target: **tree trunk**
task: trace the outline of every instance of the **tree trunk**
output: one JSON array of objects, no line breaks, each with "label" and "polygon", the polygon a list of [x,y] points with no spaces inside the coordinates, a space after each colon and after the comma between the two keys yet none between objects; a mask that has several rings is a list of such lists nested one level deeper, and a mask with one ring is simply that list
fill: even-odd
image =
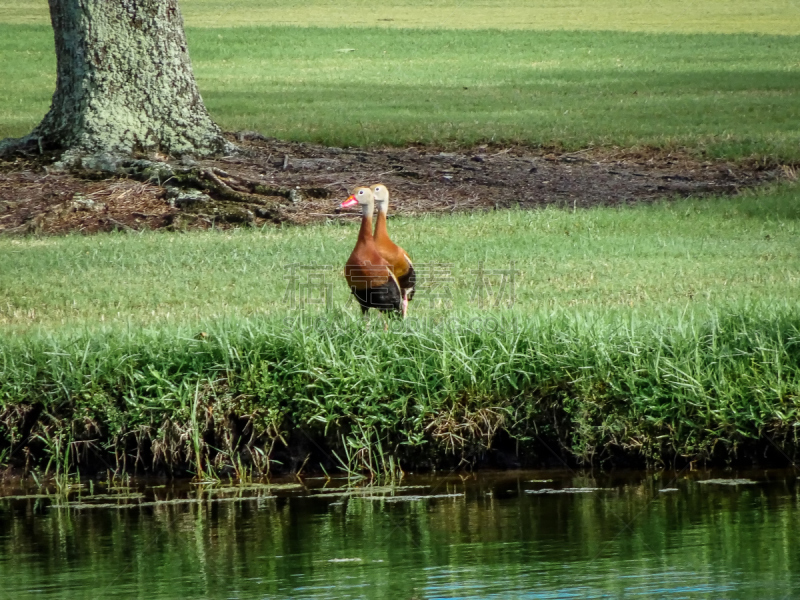
[{"label": "tree trunk", "polygon": [[144,152],[159,152],[174,156],[189,155],[208,155],[232,149],[208,114],[194,80],[177,0],[49,0],[57,58],[57,83],[50,110],[39,125],[19,143],[45,150],[63,150],[86,154],[128,155]]}]

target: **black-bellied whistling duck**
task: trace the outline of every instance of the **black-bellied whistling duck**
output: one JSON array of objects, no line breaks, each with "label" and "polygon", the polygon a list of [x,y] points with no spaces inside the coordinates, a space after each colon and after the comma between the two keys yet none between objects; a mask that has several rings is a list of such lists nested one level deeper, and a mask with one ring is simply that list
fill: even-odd
[{"label": "black-bellied whistling duck", "polygon": [[413,299],[416,277],[412,262],[404,250],[393,242],[389,237],[386,224],[389,200],[389,192],[384,184],[376,184],[371,187],[378,209],[378,214],[374,234],[374,240],[381,257],[389,263],[400,286],[402,297],[402,314],[406,314],[409,300]]},{"label": "black-bellied whistling duck", "polygon": [[400,286],[387,261],[382,258],[376,246],[372,232],[372,217],[374,209],[374,198],[371,189],[367,187],[357,187],[348,199],[341,203],[340,208],[348,208],[357,204],[361,207],[362,220],[356,244],[345,266],[345,277],[364,314],[371,308],[384,312],[402,313],[402,298]]}]

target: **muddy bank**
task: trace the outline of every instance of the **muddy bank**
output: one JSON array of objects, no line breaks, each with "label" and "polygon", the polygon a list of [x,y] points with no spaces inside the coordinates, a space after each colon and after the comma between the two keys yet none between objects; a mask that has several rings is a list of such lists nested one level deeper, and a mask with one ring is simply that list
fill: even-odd
[{"label": "muddy bank", "polygon": [[[397,432],[382,432],[373,439],[357,440],[364,433],[350,424],[323,432],[309,424],[290,424],[292,430],[274,438],[248,415],[233,413],[222,415],[218,422],[204,422],[198,431],[192,431],[192,423],[166,420],[160,425],[128,431],[116,439],[106,437],[102,425],[95,424],[94,432],[84,428],[85,423],[72,422],[59,431],[45,415],[35,415],[35,422],[19,422],[29,434],[11,444],[5,431],[1,443],[5,465],[0,470],[0,481],[20,480],[69,474],[85,476],[131,476],[176,479],[198,478],[202,479],[312,476],[400,477],[407,473],[421,474],[528,469],[551,470],[596,470],[603,472],[620,470],[796,468],[800,446],[790,433],[774,430],[753,438],[723,439],[694,454],[683,454],[676,450],[686,439],[660,440],[653,438],[630,440],[608,440],[585,455],[575,452],[576,423],[564,414],[563,406],[549,405],[549,414],[536,415],[522,436],[518,425],[489,431],[495,423],[479,421],[484,414],[468,414],[423,437],[422,445],[413,448],[403,443]],[[40,405],[22,409],[39,414]],[[448,443],[447,437],[459,438],[456,444]],[[213,411],[220,407],[202,406]],[[39,437],[43,431],[52,435]]]},{"label": "muddy bank", "polygon": [[[0,233],[25,234],[91,233],[119,229],[203,229],[214,227],[260,226],[271,223],[303,224],[358,217],[336,213],[334,207],[354,185],[383,181],[393,192],[393,213],[409,215],[552,205],[574,208],[647,202],[661,198],[733,193],[782,178],[785,174],[781,168],[713,161],[699,161],[683,155],[660,152],[635,152],[591,149],[573,153],[556,153],[531,148],[482,146],[459,152],[444,152],[429,148],[381,149],[331,148],[311,144],[283,142],[253,134],[240,134],[235,138],[243,150],[243,154],[190,164],[214,172],[224,184],[243,180],[262,185],[266,189],[282,189],[292,194],[244,198],[236,201],[203,197],[203,188],[199,197],[178,197],[160,185],[123,178],[93,179],[53,172],[41,163],[21,159],[0,164]],[[171,161],[176,166],[187,162]]]}]

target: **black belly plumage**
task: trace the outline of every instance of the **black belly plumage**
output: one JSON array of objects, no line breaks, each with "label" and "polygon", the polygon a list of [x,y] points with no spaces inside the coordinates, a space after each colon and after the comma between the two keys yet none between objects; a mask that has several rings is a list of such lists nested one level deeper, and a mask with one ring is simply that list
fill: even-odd
[{"label": "black belly plumage", "polygon": [[395,313],[402,316],[402,298],[400,289],[394,279],[389,279],[385,284],[378,286],[362,288],[351,287],[351,291],[358,301],[361,306],[363,314],[367,312],[369,308],[373,308],[385,313]]}]

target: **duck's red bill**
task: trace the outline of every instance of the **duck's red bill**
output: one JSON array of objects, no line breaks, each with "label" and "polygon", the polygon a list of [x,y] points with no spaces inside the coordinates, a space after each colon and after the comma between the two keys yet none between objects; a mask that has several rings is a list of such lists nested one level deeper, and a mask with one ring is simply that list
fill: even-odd
[{"label": "duck's red bill", "polygon": [[357,204],[358,202],[355,196],[356,195],[352,195],[349,197],[344,201],[340,204],[340,208],[343,209],[349,208]]}]

